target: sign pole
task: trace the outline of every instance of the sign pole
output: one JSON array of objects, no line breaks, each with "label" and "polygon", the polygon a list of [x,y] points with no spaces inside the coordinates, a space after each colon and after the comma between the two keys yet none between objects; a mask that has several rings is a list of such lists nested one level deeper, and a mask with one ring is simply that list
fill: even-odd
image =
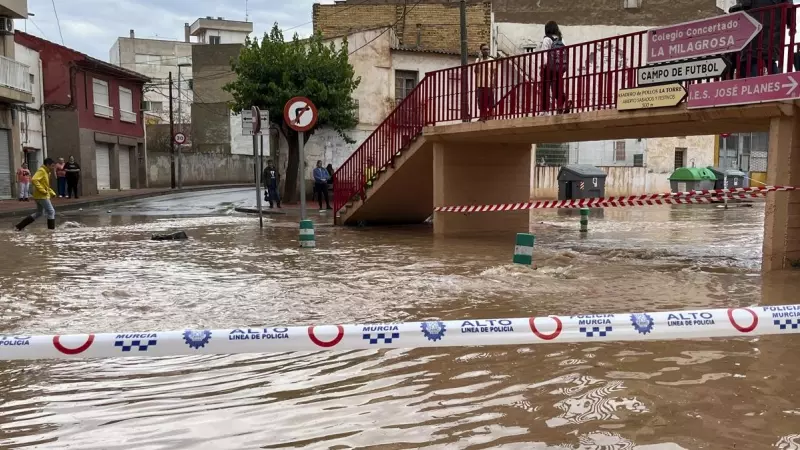
[{"label": "sign pole", "polygon": [[[724,189],[728,189],[728,182],[727,169],[723,169],[724,171],[724,184],[723,182]],[[728,195],[726,192],[724,199],[724,204],[725,209],[728,209]]]},{"label": "sign pole", "polygon": [[723,169],[723,170],[727,169],[727,137],[723,137],[722,141],[723,143],[722,147],[723,147],[722,151],[720,153],[723,158],[721,159],[720,164]]},{"label": "sign pole", "polygon": [[301,209],[301,221],[306,219],[306,185],[304,177],[305,171],[304,137],[304,133],[301,131],[298,132],[299,164],[300,193]]},{"label": "sign pole", "polygon": [[[256,170],[256,188],[257,202],[256,202],[259,215],[260,228],[263,228],[263,217],[261,193],[261,170]],[[253,133],[253,149],[254,159],[258,161],[259,157],[258,150],[258,135]],[[257,169],[260,164],[256,162]]]}]

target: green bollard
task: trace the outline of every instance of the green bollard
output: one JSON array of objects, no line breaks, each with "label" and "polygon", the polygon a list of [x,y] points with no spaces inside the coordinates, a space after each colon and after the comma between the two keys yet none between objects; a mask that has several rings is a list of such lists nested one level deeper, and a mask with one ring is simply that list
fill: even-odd
[{"label": "green bollard", "polygon": [[580,232],[584,233],[588,232],[588,228],[590,209],[588,208],[581,208],[580,211]]},{"label": "green bollard", "polygon": [[312,220],[301,220],[299,226],[299,237],[300,247],[305,248],[315,248],[315,241],[314,226]]},{"label": "green bollard", "polygon": [[535,235],[528,233],[518,233],[516,237],[516,244],[513,259],[513,263],[518,264],[528,265],[528,266],[532,265],[533,259],[532,257],[535,240]]}]

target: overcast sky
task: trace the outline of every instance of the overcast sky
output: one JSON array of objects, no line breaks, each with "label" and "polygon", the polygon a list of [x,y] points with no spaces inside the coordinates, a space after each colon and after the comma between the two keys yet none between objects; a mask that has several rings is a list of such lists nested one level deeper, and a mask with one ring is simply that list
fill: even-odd
[{"label": "overcast sky", "polygon": [[[183,26],[185,22],[193,23],[197,18],[209,16],[222,17],[233,20],[245,20],[246,2],[250,20],[254,25],[254,33],[250,35],[261,37],[276,21],[284,30],[294,28],[286,33],[288,37],[296,31],[302,36],[309,35],[312,29],[312,7],[314,0],[129,0],[118,2],[106,0],[28,0],[28,10],[35,15],[26,21],[16,20],[16,28],[60,44],[64,45],[108,62],[110,48],[118,37],[128,37],[130,29],[134,29],[137,37],[183,40]],[[329,1],[315,0],[318,3],[333,3]],[[54,12],[53,3],[58,16]]]}]

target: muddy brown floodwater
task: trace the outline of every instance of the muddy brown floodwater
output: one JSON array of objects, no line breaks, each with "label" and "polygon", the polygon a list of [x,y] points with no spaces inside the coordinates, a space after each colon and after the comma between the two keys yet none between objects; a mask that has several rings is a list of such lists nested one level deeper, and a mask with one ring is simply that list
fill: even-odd
[{"label": "muddy brown floodwater", "polygon": [[[330,352],[63,361],[0,362],[0,448],[85,449],[427,448],[436,449],[800,449],[800,341],[795,335],[713,340]],[[763,279],[759,272],[764,205],[724,210],[707,205],[605,210],[602,217],[592,216],[588,236],[579,236],[577,212],[537,212],[534,217],[536,271],[512,265],[513,235],[436,239],[427,227],[369,229],[320,227],[317,231],[318,249],[302,252],[296,246],[296,223],[289,217],[268,219],[265,231],[259,231],[256,219],[232,213],[232,205],[244,203],[250,194],[233,191],[172,197],[67,215],[53,234],[37,223],[22,235],[8,231],[12,220],[0,221],[0,333],[68,333],[163,330],[287,324],[378,322],[442,319],[516,317],[799,303],[800,274],[788,272]],[[186,242],[150,242],[148,234],[171,227],[185,229],[193,239]]]}]

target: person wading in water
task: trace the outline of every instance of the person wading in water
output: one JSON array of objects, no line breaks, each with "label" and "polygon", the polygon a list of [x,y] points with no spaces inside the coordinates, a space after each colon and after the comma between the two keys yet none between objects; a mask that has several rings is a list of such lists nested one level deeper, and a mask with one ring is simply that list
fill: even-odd
[{"label": "person wading in water", "polygon": [[16,230],[21,231],[30,224],[43,215],[47,214],[47,227],[51,230],[55,229],[55,210],[50,200],[57,195],[50,187],[50,174],[56,165],[52,158],[46,158],[43,165],[37,171],[32,178],[33,192],[33,197],[36,203],[37,211],[24,219],[16,225]]}]

